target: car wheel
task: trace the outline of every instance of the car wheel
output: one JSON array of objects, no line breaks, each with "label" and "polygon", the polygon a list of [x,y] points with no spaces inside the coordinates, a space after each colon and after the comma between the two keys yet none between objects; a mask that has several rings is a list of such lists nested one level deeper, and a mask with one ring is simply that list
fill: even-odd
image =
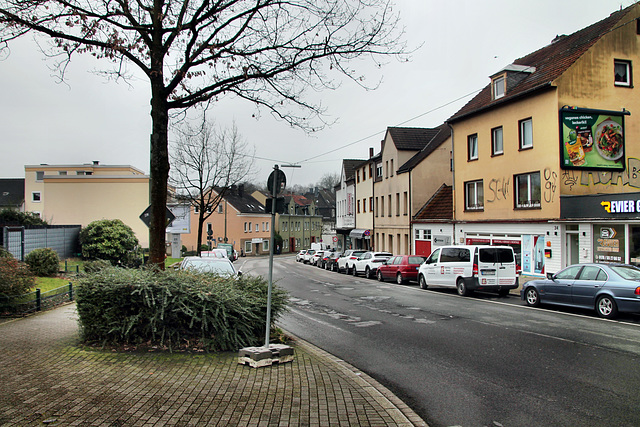
[{"label": "car wheel", "polygon": [[381,282],[385,281],[384,280],[384,279],[380,270],[378,270],[377,273],[377,280]]},{"label": "car wheel", "polygon": [[603,295],[598,298],[596,302],[596,311],[599,317],[608,319],[612,319],[616,317],[618,313],[617,305],[615,301],[611,296],[607,295]]},{"label": "car wheel", "polygon": [[396,283],[399,284],[403,284],[404,282],[404,280],[401,273],[399,271],[396,276]]},{"label": "car wheel", "polygon": [[351,266],[351,271],[353,276],[357,277],[358,274],[357,271],[355,264],[352,268]]},{"label": "car wheel", "polygon": [[460,296],[468,296],[471,292],[468,290],[464,281],[462,278],[458,279],[458,280],[456,284],[457,292]]},{"label": "car wheel", "polygon": [[525,294],[525,300],[527,305],[533,307],[538,307],[540,304],[540,300],[538,291],[534,288],[530,287],[526,289]]},{"label": "car wheel", "polygon": [[372,275],[371,271],[369,267],[366,267],[365,272],[365,276],[368,280],[369,279],[373,278]]},{"label": "car wheel", "polygon": [[332,264],[332,271],[337,272],[339,271],[337,264]]},{"label": "car wheel", "polygon": [[428,287],[428,285],[424,276],[422,275],[420,275],[419,278],[419,284],[421,289],[427,289]]}]

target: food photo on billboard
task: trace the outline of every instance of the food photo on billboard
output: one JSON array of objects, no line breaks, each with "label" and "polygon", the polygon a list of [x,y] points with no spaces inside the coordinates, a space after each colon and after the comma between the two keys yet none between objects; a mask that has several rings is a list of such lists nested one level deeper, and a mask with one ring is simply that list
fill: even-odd
[{"label": "food photo on billboard", "polygon": [[563,107],[560,111],[560,140],[561,168],[566,169],[578,169],[620,171],[625,169],[625,155],[624,116],[629,114],[627,110],[615,111],[585,109],[570,107]]}]

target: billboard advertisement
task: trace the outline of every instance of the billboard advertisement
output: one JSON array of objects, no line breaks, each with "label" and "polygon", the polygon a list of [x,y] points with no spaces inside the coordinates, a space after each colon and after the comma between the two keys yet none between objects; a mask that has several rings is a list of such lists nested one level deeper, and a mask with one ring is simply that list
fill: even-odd
[{"label": "billboard advertisement", "polygon": [[560,112],[560,149],[561,169],[575,169],[621,171],[625,169],[625,149],[624,116],[630,114],[626,111],[612,111],[572,108],[562,108]]}]

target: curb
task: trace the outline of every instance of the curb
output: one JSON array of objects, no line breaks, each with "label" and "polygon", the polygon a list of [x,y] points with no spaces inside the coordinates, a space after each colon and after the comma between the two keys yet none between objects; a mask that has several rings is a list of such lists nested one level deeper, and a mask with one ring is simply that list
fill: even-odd
[{"label": "curb", "polygon": [[428,424],[407,405],[388,389],[368,375],[345,361],[318,347],[286,331],[286,334],[294,338],[295,345],[302,348],[307,352],[315,355],[338,367],[338,369],[360,386],[382,406],[390,414],[397,426],[407,426],[428,427]]}]

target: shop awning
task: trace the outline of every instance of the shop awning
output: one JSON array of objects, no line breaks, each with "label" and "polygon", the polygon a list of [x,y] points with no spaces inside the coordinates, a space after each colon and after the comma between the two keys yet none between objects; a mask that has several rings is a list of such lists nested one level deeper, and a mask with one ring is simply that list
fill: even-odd
[{"label": "shop awning", "polygon": [[370,234],[371,234],[369,229],[353,229],[349,234],[350,238],[363,239],[370,239]]}]

